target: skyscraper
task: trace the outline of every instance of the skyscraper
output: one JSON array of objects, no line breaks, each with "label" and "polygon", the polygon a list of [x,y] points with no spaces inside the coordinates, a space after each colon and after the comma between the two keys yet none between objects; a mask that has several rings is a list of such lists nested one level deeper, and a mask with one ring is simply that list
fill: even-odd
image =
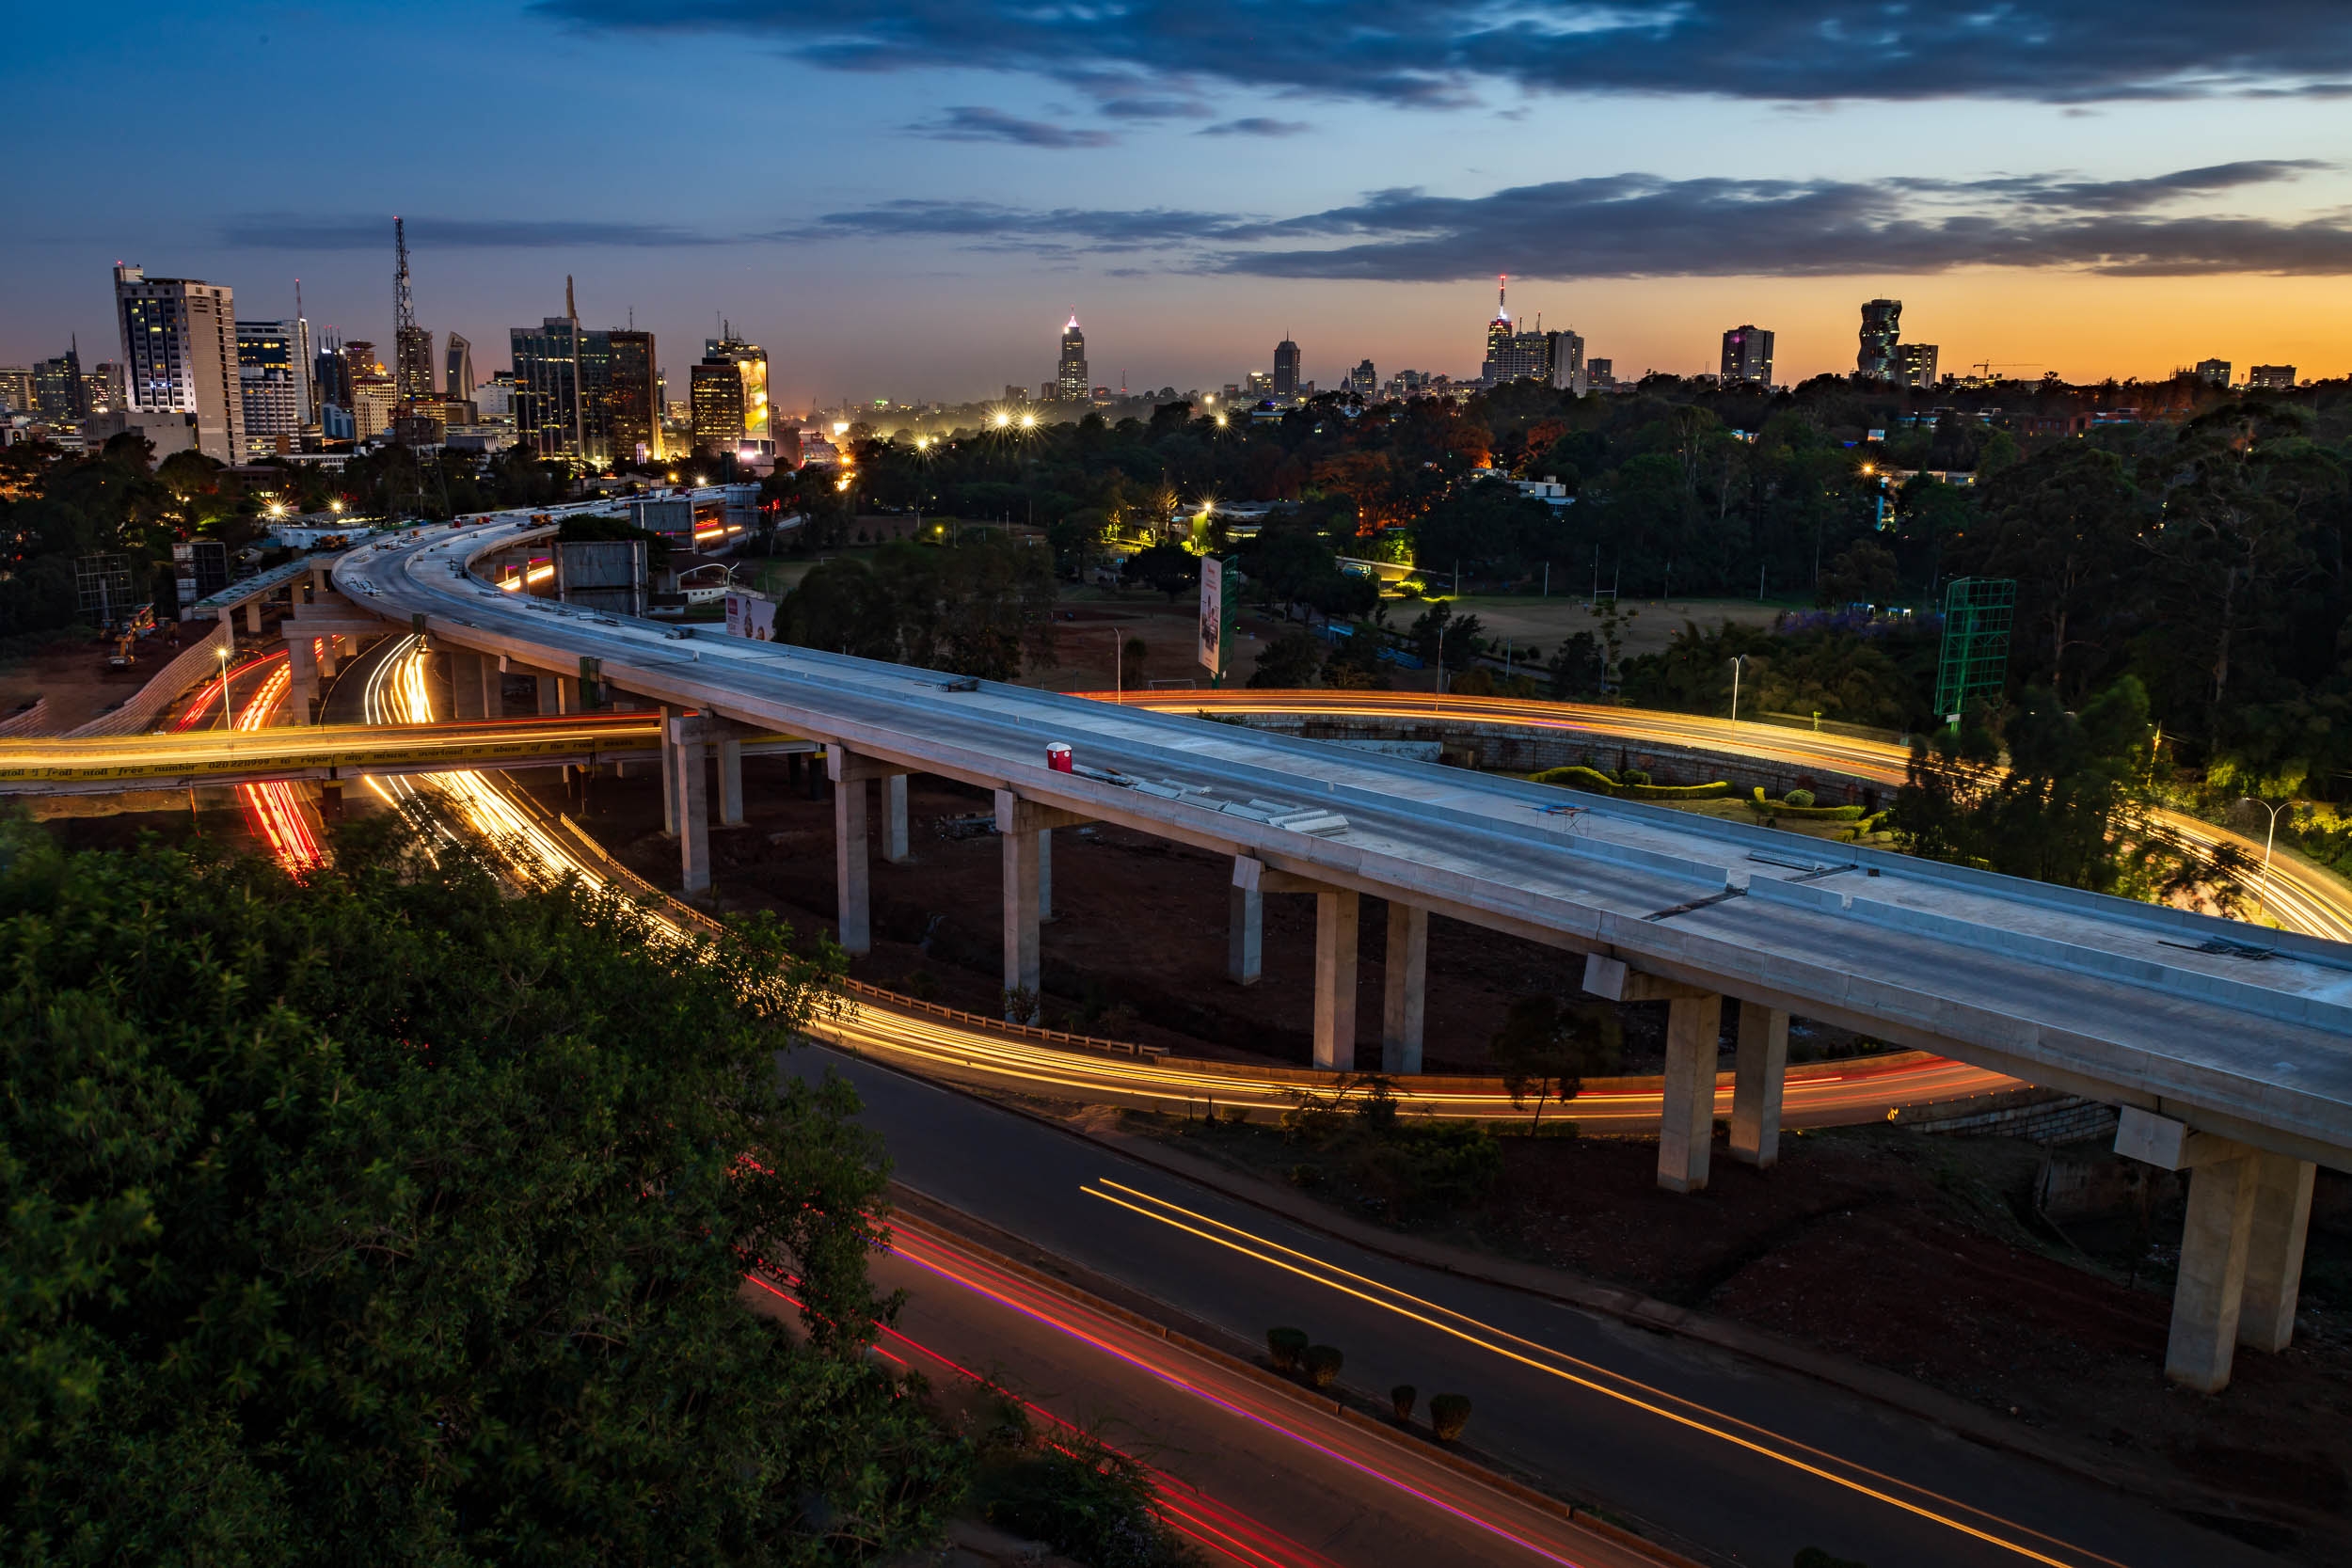
[{"label": "skyscraper", "polygon": [[1274,350],[1273,394],[1277,399],[1294,399],[1298,395],[1300,381],[1300,351],[1298,345],[1286,335]]},{"label": "skyscraper", "polygon": [[[769,453],[774,450],[769,405],[768,357],[764,349],[733,337],[730,326],[723,323],[723,337],[706,341],[702,368],[731,368],[739,382],[740,413],[731,434],[715,423],[709,427],[709,443],[714,451]],[[691,389],[701,385],[703,377],[690,376],[690,391],[699,410],[701,394]],[[698,414],[695,424],[696,445],[705,445],[705,426]],[[713,398],[723,396],[714,389]]]},{"label": "skyscraper", "polygon": [[1509,376],[1500,373],[1500,367],[1510,358],[1513,326],[1507,313],[1507,274],[1498,277],[1498,314],[1487,325],[1486,360],[1481,376],[1490,384]]},{"label": "skyscraper", "polygon": [[612,347],[612,369],[607,402],[607,426],[612,453],[616,461],[660,462],[666,458],[661,434],[660,378],[654,333],[621,328],[607,334]]},{"label": "skyscraper", "polygon": [[195,414],[198,451],[225,464],[240,461],[244,451],[243,408],[231,289],[189,279],[148,278],[139,265],[117,265],[115,282],[129,406],[131,412],[175,412]]},{"label": "skyscraper", "polygon": [[394,374],[398,394],[405,403],[432,399],[437,391],[432,330],[416,326],[398,328],[395,348]]},{"label": "skyscraper", "polygon": [[1860,347],[1857,361],[1858,374],[1876,380],[1892,380],[1896,372],[1896,351],[1899,339],[1900,300],[1879,298],[1866,302],[1861,308]]},{"label": "skyscraper", "polygon": [[324,346],[311,359],[314,421],[324,425],[328,421],[326,410],[330,406],[348,414],[353,407],[352,365],[341,341],[330,334],[324,341]]},{"label": "skyscraper", "polygon": [[1744,324],[1723,334],[1720,374],[1723,381],[1770,386],[1772,381],[1774,334],[1769,330]]},{"label": "skyscraper", "polygon": [[237,321],[236,331],[245,457],[261,457],[292,451],[307,420],[309,369],[297,348],[295,324],[284,321]]},{"label": "skyscraper", "polygon": [[1938,344],[1900,343],[1896,348],[1894,379],[1905,387],[1923,389],[1933,388],[1938,383]]},{"label": "skyscraper", "polygon": [[545,318],[538,328],[516,327],[509,332],[515,381],[513,399],[517,442],[543,459],[585,458],[586,419],[581,404],[581,370],[577,322],[568,316]]},{"label": "skyscraper", "polygon": [[444,395],[451,400],[472,400],[475,384],[469,340],[453,331],[447,335],[445,342],[445,370]]},{"label": "skyscraper", "polygon": [[11,412],[30,413],[38,410],[32,370],[27,366],[0,367],[0,407]]},{"label": "skyscraper", "polygon": [[1549,378],[1550,387],[1582,396],[1589,388],[1585,361],[1585,341],[1580,335],[1570,329],[1549,334]]},{"label": "skyscraper", "polygon": [[76,420],[87,416],[86,391],[76,340],[64,356],[36,362],[32,369],[36,404],[39,414],[50,420]]},{"label": "skyscraper", "polygon": [[119,361],[103,360],[90,367],[83,376],[85,414],[93,415],[124,411],[125,403],[122,367]]},{"label": "skyscraper", "polygon": [[719,454],[736,451],[741,444],[746,409],[742,376],[732,361],[706,361],[691,367],[690,377],[692,437],[695,448]]},{"label": "skyscraper", "polygon": [[1090,380],[1083,333],[1073,310],[1062,333],[1054,396],[1057,401],[1084,403],[1090,398]]}]

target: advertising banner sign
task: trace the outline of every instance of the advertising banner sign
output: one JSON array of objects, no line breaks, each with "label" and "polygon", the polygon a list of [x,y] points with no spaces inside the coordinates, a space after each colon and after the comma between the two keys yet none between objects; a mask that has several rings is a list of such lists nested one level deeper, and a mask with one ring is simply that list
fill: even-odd
[{"label": "advertising banner sign", "polygon": [[1199,642],[1199,662],[1210,671],[1212,676],[1220,681],[1224,673],[1230,646],[1230,634],[1226,620],[1223,591],[1224,562],[1215,557],[1203,556],[1200,562],[1200,588]]}]

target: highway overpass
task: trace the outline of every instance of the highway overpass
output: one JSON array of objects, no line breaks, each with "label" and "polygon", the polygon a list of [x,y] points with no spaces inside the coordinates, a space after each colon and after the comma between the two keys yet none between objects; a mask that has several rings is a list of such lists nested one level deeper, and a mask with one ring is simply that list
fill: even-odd
[{"label": "highway overpass", "polygon": [[[1104,820],[1232,857],[1235,972],[1248,976],[1262,897],[1296,892],[1317,898],[1317,1065],[1353,1066],[1357,909],[1365,893],[1390,901],[1391,965],[1384,1011],[1384,1067],[1416,1069],[1427,914],[1437,912],[1563,949],[1565,972],[1604,997],[1666,1002],[1671,1022],[1659,1180],[1680,1191],[1705,1184],[1722,998],[1741,1000],[1732,1148],[1762,1164],[1776,1143],[1788,1014],[1794,1012],[2126,1107],[2135,1150],[2195,1170],[2169,1372],[2199,1388],[2224,1385],[2235,1341],[2276,1349],[2289,1338],[2313,1163],[2352,1169],[2352,950],[2344,944],[1620,801],[1563,798],[1551,789],[1221,724],[597,613],[498,592],[468,574],[468,563],[535,531],[526,520],[505,515],[478,526],[380,537],[340,559],[333,580],[353,606],[428,633],[438,645],[567,678],[595,678],[663,705],[670,805],[689,889],[707,879],[703,752],[778,731],[825,742],[835,779],[841,940],[854,951],[866,942],[866,782],[928,771],[994,790],[1005,861],[1003,929],[1007,990],[1036,990],[1041,842],[1057,825]],[[1073,747],[1078,771],[1049,767],[1051,742]],[[722,760],[723,795],[740,775]]]}]

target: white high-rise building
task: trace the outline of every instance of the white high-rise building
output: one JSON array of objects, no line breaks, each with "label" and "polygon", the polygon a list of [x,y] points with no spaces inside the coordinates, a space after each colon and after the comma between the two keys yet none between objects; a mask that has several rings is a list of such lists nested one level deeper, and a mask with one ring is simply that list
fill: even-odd
[{"label": "white high-rise building", "polygon": [[310,371],[304,323],[297,321],[236,322],[239,378],[244,425],[245,456],[257,458],[293,451],[309,418]]},{"label": "white high-rise building", "polygon": [[243,400],[232,289],[196,280],[145,277],[142,266],[118,264],[115,278],[127,397],[131,412],[167,412],[195,415],[197,450],[227,465],[242,461],[245,455]]}]

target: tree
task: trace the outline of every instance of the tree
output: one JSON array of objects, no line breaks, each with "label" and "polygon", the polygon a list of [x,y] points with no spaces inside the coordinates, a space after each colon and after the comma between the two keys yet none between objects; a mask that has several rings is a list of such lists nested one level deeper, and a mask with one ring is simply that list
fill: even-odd
[{"label": "tree", "polygon": [[1125,562],[1121,575],[1123,583],[1144,583],[1163,593],[1170,603],[1199,581],[1200,559],[1179,544],[1160,541],[1138,551]]},{"label": "tree", "polygon": [[1622,1028],[1613,1011],[1589,1004],[1565,1004],[1546,994],[1519,998],[1509,1006],[1503,1025],[1490,1040],[1490,1056],[1501,1070],[1515,1105],[1534,1105],[1529,1136],[1536,1134],[1546,1099],[1570,1101],[1581,1093],[1583,1076],[1612,1071],[1621,1057]]},{"label": "tree", "polygon": [[1326,655],[1322,640],[1307,630],[1292,630],[1273,641],[1261,652],[1248,684],[1251,689],[1297,689],[1312,685]]},{"label": "tree", "polygon": [[1553,699],[1563,701],[1591,701],[1604,694],[1606,684],[1605,657],[1599,641],[1591,631],[1580,631],[1565,641],[1547,666]]},{"label": "tree", "polygon": [[[772,922],[691,948],[663,940],[629,909],[572,885],[508,899],[470,858],[376,820],[338,837],[333,867],[296,882],[257,860],[207,859],[160,847],[68,855],[22,818],[0,821],[0,940],[9,959],[0,1000],[0,1180],[8,1208],[0,1524],[20,1560],[294,1562],[844,1561],[926,1535],[956,1485],[959,1463],[861,1353],[882,1310],[863,1273],[884,1189],[877,1149],[842,1084],[779,1085],[774,1055],[817,1004],[837,955],[798,956]],[[787,1271],[803,1307],[801,1342],[740,1301],[745,1272]]]}]

